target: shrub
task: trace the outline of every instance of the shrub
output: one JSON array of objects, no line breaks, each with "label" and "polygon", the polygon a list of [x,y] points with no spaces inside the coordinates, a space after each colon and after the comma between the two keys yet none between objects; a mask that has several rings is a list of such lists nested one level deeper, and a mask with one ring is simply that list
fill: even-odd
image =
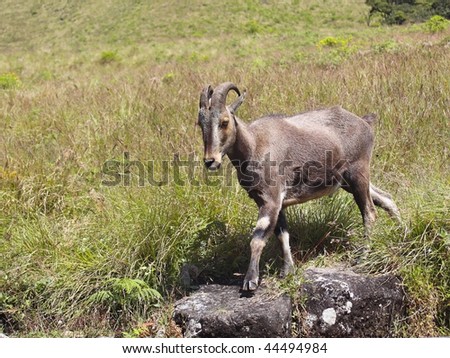
[{"label": "shrub", "polygon": [[108,310],[133,310],[135,306],[144,304],[157,304],[162,298],[161,294],[156,290],[149,287],[147,283],[140,279],[122,278],[112,278],[107,281],[102,289],[97,291],[88,298],[89,303],[105,306]]},{"label": "shrub", "polygon": [[120,59],[118,55],[117,51],[105,51],[101,53],[100,62],[102,64],[106,64],[114,62],[118,62]]},{"label": "shrub", "polygon": [[319,48],[324,49],[321,54],[322,56],[322,64],[334,65],[338,65],[346,59],[358,49],[354,46],[350,46],[349,43],[350,39],[337,38],[331,37],[327,37],[321,40],[320,40],[318,44]]},{"label": "shrub", "polygon": [[449,21],[443,17],[438,15],[434,15],[436,16],[433,16],[423,24],[423,26],[426,32],[433,33],[441,32],[445,30],[448,26],[450,22],[450,21]]},{"label": "shrub", "polygon": [[424,0],[420,1],[412,0],[366,0],[366,4],[370,6],[368,17],[368,24],[369,26],[373,15],[380,14],[382,17],[385,24],[402,24],[407,21],[417,22],[419,21],[423,21],[433,15],[441,15],[439,16],[450,18],[450,3],[446,0]]},{"label": "shrub", "polygon": [[247,33],[250,34],[255,34],[263,32],[263,27],[257,20],[253,19],[246,23],[245,28]]},{"label": "shrub", "polygon": [[434,13],[443,17],[450,19],[450,2],[447,0],[437,0],[433,2],[432,7]]},{"label": "shrub", "polygon": [[11,73],[5,73],[1,75],[0,76],[0,89],[10,89],[18,87],[21,83],[19,78],[18,77],[15,73],[9,72]]},{"label": "shrub", "polygon": [[400,10],[394,10],[390,15],[386,17],[386,22],[391,25],[400,25],[407,21],[407,16],[404,11]]},{"label": "shrub", "polygon": [[344,47],[348,45],[348,40],[346,39],[330,37],[327,37],[319,41],[318,45],[320,46],[318,47]]},{"label": "shrub", "polygon": [[394,52],[399,49],[399,44],[396,42],[392,40],[390,40],[374,45],[373,48],[376,53],[385,53]]}]

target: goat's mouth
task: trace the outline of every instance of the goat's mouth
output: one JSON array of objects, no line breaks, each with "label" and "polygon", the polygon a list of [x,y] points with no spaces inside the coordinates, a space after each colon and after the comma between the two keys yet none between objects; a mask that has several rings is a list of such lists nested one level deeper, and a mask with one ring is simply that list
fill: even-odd
[{"label": "goat's mouth", "polygon": [[224,155],[222,152],[221,155],[209,156],[205,155],[204,159],[204,163],[207,169],[211,171],[213,171],[217,170],[221,167],[222,159]]},{"label": "goat's mouth", "polygon": [[205,163],[206,168],[210,171],[215,171],[219,169],[220,169],[221,165],[221,162],[216,161],[212,162],[214,163],[208,164]]}]

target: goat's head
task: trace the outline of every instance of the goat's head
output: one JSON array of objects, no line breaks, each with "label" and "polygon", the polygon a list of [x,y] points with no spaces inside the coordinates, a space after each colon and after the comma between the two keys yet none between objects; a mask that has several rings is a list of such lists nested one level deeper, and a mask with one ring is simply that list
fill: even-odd
[{"label": "goat's head", "polygon": [[[219,168],[222,162],[222,158],[228,152],[235,142],[236,138],[236,125],[235,112],[242,103],[245,97],[245,92],[241,95],[239,90],[232,82],[227,82],[221,84],[214,89],[210,86],[205,87],[200,96],[198,123],[202,130],[204,146],[204,162],[207,168],[211,170],[215,170]],[[231,105],[227,106],[226,103],[227,95],[231,90],[235,91],[239,96]]]}]

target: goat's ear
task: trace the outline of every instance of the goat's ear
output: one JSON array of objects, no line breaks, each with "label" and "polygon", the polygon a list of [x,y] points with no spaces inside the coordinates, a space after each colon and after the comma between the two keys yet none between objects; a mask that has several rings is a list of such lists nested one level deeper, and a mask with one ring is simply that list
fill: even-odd
[{"label": "goat's ear", "polygon": [[202,91],[200,97],[199,108],[205,108],[210,106],[210,101],[213,93],[213,89],[211,85],[207,85]]},{"label": "goat's ear", "polygon": [[242,94],[229,106],[228,105],[229,110],[233,113],[235,113],[239,107],[243,102],[246,96],[246,91],[244,90]]}]

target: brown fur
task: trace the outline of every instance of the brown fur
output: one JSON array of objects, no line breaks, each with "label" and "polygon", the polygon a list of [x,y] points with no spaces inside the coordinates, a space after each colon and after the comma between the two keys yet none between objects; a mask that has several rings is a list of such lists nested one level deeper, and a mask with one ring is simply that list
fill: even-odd
[{"label": "brown fur", "polygon": [[[335,107],[303,113],[291,116],[268,116],[255,121],[248,125],[235,116],[235,112],[245,97],[245,92],[242,96],[236,86],[225,82],[209,93],[214,97],[215,91],[219,94],[208,109],[208,86],[202,93],[199,114],[199,123],[202,128],[205,147],[205,163],[209,169],[218,169],[224,155],[228,155],[236,169],[239,181],[259,207],[259,220],[268,218],[268,225],[263,229],[255,227],[251,243],[251,261],[243,285],[243,290],[255,290],[258,284],[260,255],[267,239],[275,232],[283,246],[285,265],[282,271],[286,274],[291,271],[293,263],[286,238],[287,228],[283,210],[286,206],[305,202],[331,193],[341,187],[352,194],[361,212],[367,235],[375,218],[375,210],[371,195],[371,190],[376,199],[375,204],[385,209],[393,216],[398,217],[398,210],[392,200],[388,199],[388,195],[370,184],[369,167],[374,140],[372,124],[376,116],[370,115],[361,118],[340,107]],[[226,107],[225,100],[229,89],[236,91],[241,96],[231,105]],[[222,126],[223,118],[228,118],[227,126]]]}]

